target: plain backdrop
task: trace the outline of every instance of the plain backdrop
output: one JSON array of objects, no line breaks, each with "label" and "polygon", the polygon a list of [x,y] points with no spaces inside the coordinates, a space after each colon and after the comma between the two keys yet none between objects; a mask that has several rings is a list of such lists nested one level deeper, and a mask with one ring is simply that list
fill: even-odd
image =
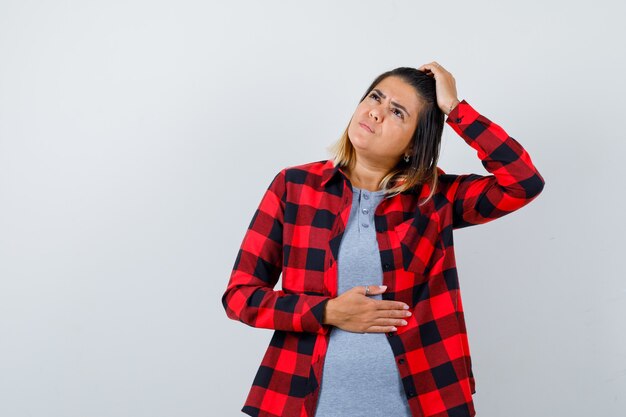
[{"label": "plain backdrop", "polygon": [[[543,193],[527,207],[487,224],[456,231],[455,246],[477,391],[473,398],[479,417],[623,416],[626,408],[626,284],[623,271],[625,115],[624,5],[617,1],[572,2],[568,1],[315,1],[56,1],[0,0],[0,415],[8,417],[179,417],[238,416],[272,332],[227,319],[221,302],[243,235],[271,179],[281,168],[329,158],[327,147],[340,137],[369,82],[385,70],[437,61],[455,76],[459,96],[521,143],[547,182]],[[471,148],[446,125],[439,164],[446,172],[488,174]]]}]

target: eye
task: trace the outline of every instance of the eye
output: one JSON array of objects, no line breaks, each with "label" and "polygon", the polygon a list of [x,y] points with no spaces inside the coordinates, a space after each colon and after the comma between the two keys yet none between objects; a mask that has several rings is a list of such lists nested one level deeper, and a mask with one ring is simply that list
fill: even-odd
[{"label": "eye", "polygon": [[395,114],[402,119],[404,119],[404,115],[399,109],[395,108],[394,107],[394,112],[398,112],[396,113]]},{"label": "eye", "polygon": [[[393,110],[395,115],[403,119],[406,117],[404,115],[399,109],[395,108]],[[380,98],[375,92],[373,92],[369,94],[369,97],[374,99],[377,101],[379,101],[379,97]]]}]

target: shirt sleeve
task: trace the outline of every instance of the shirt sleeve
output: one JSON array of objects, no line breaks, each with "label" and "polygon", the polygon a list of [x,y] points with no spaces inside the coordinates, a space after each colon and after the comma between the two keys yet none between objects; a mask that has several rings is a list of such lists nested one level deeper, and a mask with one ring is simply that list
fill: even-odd
[{"label": "shirt sleeve", "polygon": [[273,179],[254,214],[244,237],[237,255],[227,288],[222,297],[222,303],[229,318],[240,321],[253,327],[300,332],[325,333],[330,326],[322,323],[325,304],[332,297],[299,293],[286,293],[282,290],[273,290],[282,271],[283,249],[283,229],[286,189],[284,168]]},{"label": "shirt sleeve", "polygon": [[545,181],[531,160],[530,156],[520,143],[510,136],[498,125],[477,112],[470,104],[463,100],[449,113],[446,122],[458,134],[476,151],[484,167],[491,175],[482,176],[477,174],[447,175],[451,183],[446,195],[453,204],[453,228],[460,228],[485,223],[510,213],[526,205],[540,194],[544,187]]}]

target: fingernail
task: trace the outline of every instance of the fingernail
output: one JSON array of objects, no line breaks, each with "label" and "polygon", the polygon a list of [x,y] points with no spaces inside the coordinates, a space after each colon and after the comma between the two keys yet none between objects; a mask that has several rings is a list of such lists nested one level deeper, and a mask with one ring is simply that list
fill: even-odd
[{"label": "fingernail", "polygon": [[383,290],[386,290],[387,286],[385,285],[379,285],[379,288]]},{"label": "fingernail", "polygon": [[397,331],[397,328],[396,327],[392,327],[392,331]]},{"label": "fingernail", "polygon": [[405,304],[403,308],[406,309],[410,308],[409,307],[409,306]]}]

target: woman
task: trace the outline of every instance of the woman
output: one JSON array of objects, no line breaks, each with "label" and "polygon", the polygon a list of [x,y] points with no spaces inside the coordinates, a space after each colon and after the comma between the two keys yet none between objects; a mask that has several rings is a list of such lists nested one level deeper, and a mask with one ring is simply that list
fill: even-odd
[{"label": "woman", "polygon": [[[546,184],[523,147],[500,127],[457,98],[454,76],[434,61],[417,69],[401,67],[380,75],[366,91],[340,140],[333,146],[334,159],[285,168],[275,176],[254,215],[242,243],[222,302],[229,318],[239,320],[251,326],[275,329],[242,411],[251,416],[433,416],[474,416],[475,386],[453,248],[452,230],[485,223],[514,211],[531,202]],[[437,164],[444,121],[475,150],[491,176],[446,174]],[[282,291],[273,289],[282,271]]]}]

